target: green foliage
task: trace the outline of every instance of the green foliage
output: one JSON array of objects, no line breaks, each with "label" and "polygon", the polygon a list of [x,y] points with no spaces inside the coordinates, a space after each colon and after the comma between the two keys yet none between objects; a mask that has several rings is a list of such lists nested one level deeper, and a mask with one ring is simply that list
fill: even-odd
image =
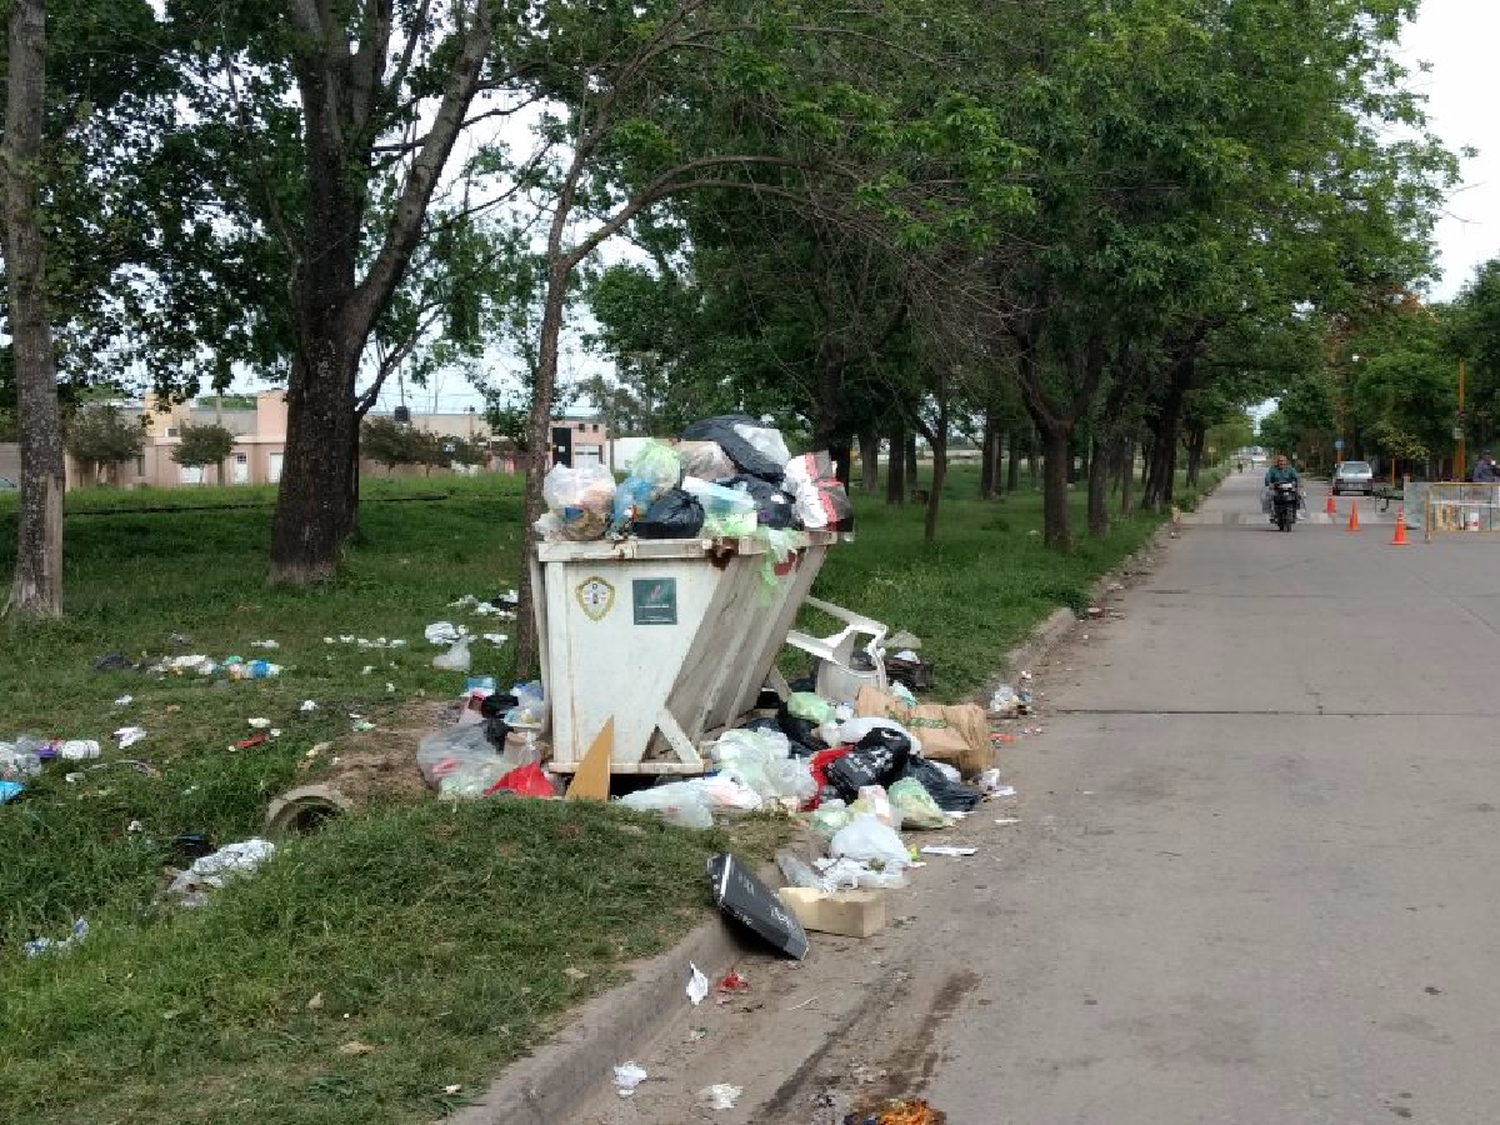
[{"label": "green foliage", "polygon": [[65,441],[67,451],[81,463],[96,470],[128,461],[140,455],[144,444],[144,428],[141,420],[126,418],[114,405],[98,405],[84,408],[73,415],[66,424]]},{"label": "green foliage", "polygon": [[434,464],[438,455],[438,444],[433,435],[408,424],[397,423],[392,418],[367,418],[361,427],[360,450],[362,456],[385,466],[389,471],[402,464]]},{"label": "green foliage", "polygon": [[185,423],[180,429],[180,443],[172,449],[171,457],[177,464],[194,467],[219,464],[232,452],[237,437],[225,427],[215,424],[194,425]]}]

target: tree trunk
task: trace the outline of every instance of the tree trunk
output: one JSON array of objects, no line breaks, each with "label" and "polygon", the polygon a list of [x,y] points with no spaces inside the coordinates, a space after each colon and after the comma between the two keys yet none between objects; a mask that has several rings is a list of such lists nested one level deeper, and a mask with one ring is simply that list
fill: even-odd
[{"label": "tree trunk", "polygon": [[1065,552],[1071,548],[1068,513],[1068,494],[1069,428],[1058,426],[1042,434],[1044,442],[1044,544],[1049,548]]},{"label": "tree trunk", "polygon": [[905,454],[906,444],[905,429],[903,421],[898,414],[892,414],[888,436],[888,450],[886,488],[886,504],[897,506],[904,505],[907,493],[906,471],[907,465]]},{"label": "tree trunk", "polygon": [[943,379],[939,377],[936,381],[935,395],[937,411],[936,425],[929,427],[922,422],[924,433],[931,447],[933,460],[933,473],[927,497],[924,524],[924,538],[928,543],[935,540],[942,491],[947,471],[948,432],[949,428],[947,387]]},{"label": "tree trunk", "polygon": [[62,611],[63,515],[65,464],[55,372],[55,355],[47,306],[45,251],[37,215],[36,159],[40,150],[44,113],[46,33],[44,0],[13,0],[8,33],[8,94],[0,173],[3,179],[4,252],[10,300],[9,321],[17,393],[21,469],[16,560],[7,611],[34,617],[59,616]]},{"label": "tree trunk", "polygon": [[905,452],[907,487],[908,491],[918,488],[920,484],[920,476],[917,449],[917,438],[915,432],[907,432],[905,439]]},{"label": "tree trunk", "polygon": [[1019,489],[1020,469],[1020,431],[1016,428],[1012,428],[1007,435],[1008,457],[1006,487],[1007,492],[1014,493]]},{"label": "tree trunk", "polygon": [[1117,456],[1120,487],[1120,500],[1119,513],[1122,518],[1130,518],[1134,516],[1135,501],[1134,497],[1135,479],[1133,456],[1136,443],[1132,435],[1124,435],[1119,438]]},{"label": "tree trunk", "polygon": [[[538,669],[540,656],[534,617],[530,561],[535,543],[534,525],[544,512],[542,488],[548,467],[551,448],[551,406],[555,384],[568,274],[554,269],[549,276],[540,340],[539,359],[527,430],[528,449],[524,512],[523,558],[519,583],[520,609],[517,620],[517,643],[516,672],[519,677],[529,676]],[[560,244],[561,230],[553,223]]]},{"label": "tree trunk", "polygon": [[998,450],[999,434],[994,415],[987,411],[985,418],[981,441],[981,476],[979,488],[980,498],[984,500],[993,499],[996,493],[998,470]]},{"label": "tree trunk", "polygon": [[285,459],[272,530],[270,581],[303,584],[332,576],[341,545],[357,526],[358,462],[357,368],[370,332],[396,291],[423,236],[426,209],[467,115],[492,39],[495,4],[452,5],[466,24],[456,47],[431,75],[442,83],[443,97],[392,201],[390,220],[359,278],[377,140],[388,90],[389,2],[384,2],[385,20],[379,19],[381,5],[368,5],[375,18],[357,34],[345,5],[290,4],[285,15],[295,35],[292,62],[300,97],[306,176],[305,200],[291,286],[296,348],[288,381]]},{"label": "tree trunk", "polygon": [[835,438],[827,446],[831,461],[834,467],[836,477],[844,486],[847,492],[852,480],[852,472],[853,450],[849,440]]},{"label": "tree trunk", "polygon": [[1090,457],[1088,479],[1088,526],[1091,537],[1103,539],[1109,534],[1110,522],[1107,505],[1109,480],[1112,463],[1103,443],[1095,439]]},{"label": "tree trunk", "polygon": [[1198,483],[1200,470],[1206,442],[1206,431],[1201,425],[1194,425],[1191,429],[1189,435],[1189,457],[1187,469],[1186,484],[1190,487],[1196,487]]},{"label": "tree trunk", "polygon": [[878,490],[880,434],[877,428],[870,427],[861,431],[858,438],[861,473],[861,486],[864,492],[874,495]]}]

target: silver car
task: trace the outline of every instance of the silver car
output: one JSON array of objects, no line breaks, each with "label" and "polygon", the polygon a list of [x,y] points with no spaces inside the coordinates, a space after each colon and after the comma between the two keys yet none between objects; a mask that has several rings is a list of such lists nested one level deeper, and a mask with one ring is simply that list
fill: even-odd
[{"label": "silver car", "polygon": [[1374,485],[1373,471],[1369,463],[1364,461],[1343,461],[1335,466],[1332,477],[1331,488],[1333,494],[1338,495],[1348,492],[1361,492],[1368,495],[1373,493]]}]

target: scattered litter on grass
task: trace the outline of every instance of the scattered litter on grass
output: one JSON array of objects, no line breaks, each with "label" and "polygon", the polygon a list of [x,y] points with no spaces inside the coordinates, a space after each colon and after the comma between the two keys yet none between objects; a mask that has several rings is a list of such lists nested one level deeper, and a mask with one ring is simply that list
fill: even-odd
[{"label": "scattered litter on grass", "polygon": [[318,705],[314,699],[307,699],[300,705],[300,711],[304,713],[312,712],[318,710]]},{"label": "scattered litter on grass", "polygon": [[265,639],[263,640],[253,640],[249,642],[249,647],[267,650],[275,650],[280,648],[279,643],[273,639]]},{"label": "scattered litter on grass", "polygon": [[320,991],[308,1000],[305,1006],[308,1011],[320,1011],[324,1006],[324,1001],[323,994]]},{"label": "scattered litter on grass", "polygon": [[193,643],[191,637],[185,634],[177,633],[171,633],[168,638],[168,643],[178,647],[187,647]]},{"label": "scattered litter on grass", "polygon": [[690,964],[690,978],[686,987],[687,997],[694,1006],[698,1006],[707,997],[709,990],[709,983],[708,979],[695,964]]},{"label": "scattered litter on grass", "polygon": [[168,889],[168,894],[176,896],[184,907],[199,907],[208,901],[207,891],[221,889],[228,880],[249,875],[274,855],[276,848],[275,844],[263,838],[252,838],[247,840],[227,845],[217,851],[195,860],[187,871],[179,872]]},{"label": "scattered litter on grass", "polygon": [[460,1093],[462,1089],[462,1084],[452,1084],[443,1087],[443,1094],[450,1096],[454,1096]]},{"label": "scattered litter on grass", "polygon": [[407,644],[406,640],[400,638],[388,639],[384,637],[379,637],[373,640],[351,634],[336,636],[326,636],[322,639],[326,645],[345,645],[356,646],[361,649],[383,649],[405,647]]},{"label": "scattered litter on grass", "polygon": [[457,639],[446,652],[433,656],[432,663],[433,667],[440,670],[466,672],[471,668],[471,656],[469,650],[469,641],[466,637]]},{"label": "scattered litter on grass", "polygon": [[47,953],[64,952],[73,946],[86,940],[90,932],[90,926],[86,918],[80,916],[73,923],[68,937],[60,939],[41,937],[24,943],[23,948],[28,958],[34,958]]},{"label": "scattered litter on grass", "polygon": [[138,834],[144,832],[144,826],[141,821],[137,819],[132,819],[127,826],[127,833],[132,834]]},{"label": "scattered litter on grass", "polygon": [[369,665],[362,667],[361,674],[364,675],[368,675],[372,674],[375,666]]},{"label": "scattered litter on grass", "polygon": [[718,1082],[699,1091],[698,1096],[700,1103],[713,1110],[729,1110],[734,1108],[743,1091],[742,1087]]},{"label": "scattered litter on grass", "polygon": [[575,982],[580,982],[589,978],[591,974],[586,971],[573,966],[567,966],[563,971],[565,976]]},{"label": "scattered litter on grass", "polygon": [[945,857],[964,857],[971,856],[977,853],[978,849],[974,847],[964,847],[948,845],[925,845],[919,849],[921,854]]},{"label": "scattered litter on grass", "polygon": [[[56,758],[70,761],[79,761],[97,759],[100,755],[100,744],[95,740],[75,740],[56,741],[53,746]],[[114,732],[114,736],[119,742],[119,748],[124,749],[145,737],[145,729],[137,727],[130,727]]]},{"label": "scattered litter on grass", "polygon": [[633,1060],[614,1067],[614,1080],[621,1097],[631,1097],[638,1086],[649,1078],[647,1072]]},{"label": "scattered litter on grass", "polygon": [[361,733],[370,731],[376,729],[376,723],[363,719],[355,720],[351,725],[351,730],[356,733]]},{"label": "scattered litter on grass", "polygon": [[254,729],[259,730],[269,729],[271,722],[270,718],[260,717],[252,717],[247,720],[249,726]]},{"label": "scattered litter on grass", "polygon": [[231,747],[231,751],[251,748],[265,744],[269,741],[269,735],[265,732],[258,732],[249,737],[235,742]]},{"label": "scattered litter on grass", "polygon": [[341,1045],[338,1049],[339,1054],[349,1057],[360,1057],[373,1053],[377,1050],[376,1046],[357,1040],[351,1040]]},{"label": "scattered litter on grass", "polygon": [[0,782],[0,804],[4,804],[22,795],[25,791],[25,785],[17,781],[6,780]]},{"label": "scattered litter on grass", "polygon": [[497,633],[486,633],[482,635],[482,639],[497,647],[505,645],[508,641],[508,635]]},{"label": "scattered litter on grass", "polygon": [[95,661],[95,670],[100,672],[123,671],[131,670],[136,667],[122,653],[109,653]]},{"label": "scattered litter on grass", "polygon": [[452,645],[463,637],[468,635],[469,631],[466,626],[458,625],[445,621],[439,621],[428,625],[423,632],[428,644],[439,645]]},{"label": "scattered litter on grass", "polygon": [[133,695],[126,694],[119,697],[114,700],[114,706],[119,707],[129,706],[133,701]]}]

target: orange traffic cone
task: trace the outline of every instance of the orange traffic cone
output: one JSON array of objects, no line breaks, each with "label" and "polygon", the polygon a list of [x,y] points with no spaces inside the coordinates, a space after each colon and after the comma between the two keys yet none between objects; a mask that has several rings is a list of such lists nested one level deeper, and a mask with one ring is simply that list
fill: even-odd
[{"label": "orange traffic cone", "polygon": [[1333,493],[1330,491],[1327,496],[1325,512],[1331,517],[1337,517],[1336,503]]},{"label": "orange traffic cone", "polygon": [[1409,545],[1406,533],[1406,529],[1404,521],[1404,506],[1398,505],[1398,510],[1395,528],[1395,533],[1390,545],[1399,546],[1404,546]]},{"label": "orange traffic cone", "polygon": [[1351,533],[1355,533],[1360,531],[1356,499],[1351,499],[1351,505],[1350,514],[1347,531]]}]

